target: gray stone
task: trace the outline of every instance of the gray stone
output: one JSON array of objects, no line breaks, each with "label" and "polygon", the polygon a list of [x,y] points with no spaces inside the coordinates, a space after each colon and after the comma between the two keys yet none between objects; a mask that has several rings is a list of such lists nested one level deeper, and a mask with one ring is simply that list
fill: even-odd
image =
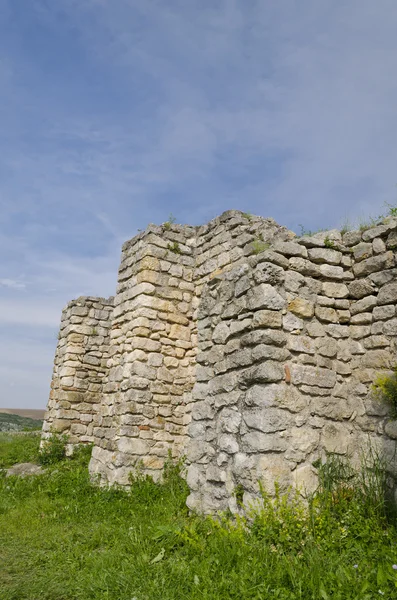
[{"label": "gray stone", "polygon": [[345,272],[343,268],[342,267],[325,264],[321,264],[323,265],[320,265],[320,272],[322,276],[330,279],[334,279],[338,280],[345,279]]},{"label": "gray stone", "polygon": [[292,382],[296,385],[304,384],[327,388],[333,388],[336,382],[336,373],[328,369],[309,366],[305,366],[296,364],[292,364],[290,367],[291,372]]},{"label": "gray stone", "polygon": [[351,315],[355,315],[362,312],[366,312],[374,308],[377,304],[377,300],[376,296],[372,295],[373,296],[368,296],[361,299],[356,302],[353,302],[350,307]]},{"label": "gray stone", "polygon": [[13,476],[18,476],[23,478],[28,476],[35,475],[40,475],[45,472],[43,468],[39,465],[32,463],[19,463],[14,465],[6,470],[6,477]]},{"label": "gray stone", "polygon": [[222,451],[228,454],[234,454],[239,451],[239,446],[237,441],[234,436],[226,434],[222,434],[224,435],[221,435],[218,442],[219,448]]},{"label": "gray stone", "polygon": [[393,303],[392,305],[388,305],[380,306],[375,307],[373,311],[373,316],[374,320],[385,320],[393,318],[395,315],[395,307]]},{"label": "gray stone", "polygon": [[393,250],[395,250],[397,247],[397,231],[392,231],[388,236],[386,243],[387,248]]},{"label": "gray stone", "polygon": [[395,261],[394,257],[393,252],[389,251],[386,253],[369,258],[361,262],[354,265],[353,268],[354,275],[357,277],[363,277],[375,272],[380,271],[391,268],[395,265]]},{"label": "gray stone", "polygon": [[300,244],[293,242],[277,242],[274,246],[274,250],[286,256],[291,257],[301,257],[306,258],[308,254],[306,248]]},{"label": "gray stone", "polygon": [[331,358],[336,357],[338,350],[338,344],[334,339],[330,338],[318,338],[317,341],[316,346],[318,354]]},{"label": "gray stone", "polygon": [[378,305],[392,304],[397,302],[397,282],[393,282],[395,283],[390,283],[385,285],[380,289],[377,300]]},{"label": "gray stone", "polygon": [[393,336],[397,336],[397,318],[393,318],[393,319],[383,322],[382,333],[386,335]]},{"label": "gray stone", "polygon": [[303,329],[304,324],[302,319],[300,319],[292,313],[291,312],[287,312],[287,314],[282,317],[282,321],[283,329],[290,332]]},{"label": "gray stone", "polygon": [[362,242],[353,248],[355,262],[359,262],[365,259],[370,258],[373,254],[373,248],[372,244],[363,242]]},{"label": "gray stone", "polygon": [[285,430],[293,423],[293,416],[289,413],[281,409],[269,407],[264,410],[256,409],[244,412],[243,418],[248,428],[261,431],[265,433],[272,433]]},{"label": "gray stone", "polygon": [[242,373],[241,377],[241,381],[247,384],[259,383],[276,382],[284,379],[284,371],[283,366],[276,362],[269,360],[257,366],[253,366]]},{"label": "gray stone", "polygon": [[341,261],[342,257],[342,253],[336,250],[327,248],[313,248],[308,251],[308,255],[310,260],[315,263],[323,264],[324,263],[332,265],[339,265]]},{"label": "gray stone", "polygon": [[311,338],[307,336],[297,335],[291,335],[288,339],[287,343],[287,347],[290,351],[309,354],[315,354],[315,344]]},{"label": "gray stone", "polygon": [[324,426],[321,438],[325,451],[343,455],[347,453],[349,448],[353,442],[353,436],[351,436],[351,430],[344,425],[339,423],[329,423]]},{"label": "gray stone", "polygon": [[318,277],[320,274],[320,270],[318,265],[312,263],[308,260],[298,257],[292,257],[289,261],[289,268],[293,270],[297,271],[303,275],[314,277]]},{"label": "gray stone", "polygon": [[286,305],[286,301],[271,285],[263,283],[252,290],[247,295],[247,307],[251,310],[261,309],[280,310]]},{"label": "gray stone", "polygon": [[350,296],[356,299],[360,299],[364,297],[373,293],[374,291],[374,285],[370,280],[366,279],[354,281],[348,285]]},{"label": "gray stone", "polygon": [[355,315],[351,317],[350,321],[352,325],[364,325],[372,323],[373,319],[372,313],[367,312],[363,312]]},{"label": "gray stone", "polygon": [[347,298],[349,295],[349,289],[345,284],[329,282],[324,282],[322,285],[322,290],[324,295],[330,298]]},{"label": "gray stone", "polygon": [[372,243],[373,249],[374,254],[380,254],[385,252],[386,250],[386,245],[384,241],[380,238],[375,238]]},{"label": "gray stone", "polygon": [[392,230],[395,225],[395,220],[390,220],[389,222],[378,225],[363,232],[362,237],[363,241],[371,241],[375,238],[386,234]]},{"label": "gray stone", "polygon": [[362,235],[360,231],[356,230],[352,230],[354,231],[349,231],[344,234],[342,240],[343,238],[343,244],[348,247],[353,246],[359,243],[361,240]]},{"label": "gray stone", "polygon": [[332,308],[317,306],[315,308],[315,314],[317,318],[321,321],[329,322],[334,323],[338,323],[339,319],[336,311]]},{"label": "gray stone", "polygon": [[271,329],[263,329],[259,330],[256,330],[242,336],[241,341],[241,346],[251,346],[261,344],[281,346],[285,344],[287,338],[284,332]]}]

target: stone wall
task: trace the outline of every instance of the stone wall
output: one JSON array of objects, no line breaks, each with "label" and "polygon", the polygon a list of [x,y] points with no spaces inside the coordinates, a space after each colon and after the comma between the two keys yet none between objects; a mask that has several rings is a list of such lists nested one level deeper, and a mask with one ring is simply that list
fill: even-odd
[{"label": "stone wall", "polygon": [[327,451],[358,457],[360,449],[373,444],[390,458],[395,454],[396,425],[388,416],[388,407],[371,393],[371,385],[379,372],[395,363],[397,276],[394,251],[397,246],[397,221],[391,219],[365,232],[326,232],[300,238],[274,221],[234,211],[228,211],[200,228],[172,224],[154,225],[124,244],[115,300],[84,298],[70,303],[64,311],[45,428],[71,433],[71,441],[94,441],[90,472],[108,483],[128,484],[129,475],[137,466],[158,479],[169,451],[174,458],[188,454],[189,507],[205,512],[236,507],[235,491],[243,490],[246,503],[258,497],[259,480],[271,494],[277,479],[284,490],[293,485],[310,491],[317,482],[313,463]]},{"label": "stone wall", "polygon": [[371,445],[388,458],[390,466],[394,467],[396,424],[388,418],[388,406],[374,396],[371,386],[379,372],[395,363],[397,285],[394,250],[397,236],[397,222],[391,219],[387,223],[364,232],[350,232],[343,236],[335,231],[275,244],[264,252],[248,257],[245,263],[213,279],[204,287],[198,317],[198,365],[190,430],[188,482],[191,492],[187,502],[190,507],[203,512],[237,508],[235,490],[243,490],[246,504],[259,496],[259,481],[268,493],[274,493],[274,482],[278,481],[283,492],[293,485],[311,492],[318,483],[313,462],[328,452],[350,456],[358,462],[360,453]]},{"label": "stone wall", "polygon": [[100,421],[100,407],[102,399],[102,384],[107,372],[109,333],[113,308],[113,298],[81,297],[70,302],[63,311],[55,356],[51,390],[43,425],[43,438],[48,437],[50,431],[67,434],[71,444],[94,441],[93,431]]}]

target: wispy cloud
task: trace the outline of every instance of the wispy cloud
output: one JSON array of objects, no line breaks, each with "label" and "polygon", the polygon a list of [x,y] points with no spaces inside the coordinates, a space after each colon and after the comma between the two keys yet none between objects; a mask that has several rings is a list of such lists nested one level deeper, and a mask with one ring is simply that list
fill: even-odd
[{"label": "wispy cloud", "polygon": [[[172,212],[179,221],[198,224],[233,206],[271,217],[296,230],[300,222],[308,229],[337,225],[345,218],[381,212],[384,201],[395,202],[396,122],[397,6],[393,0],[348,0],[343,3],[311,0],[276,2],[232,0],[182,2],[178,0],[60,0],[55,3],[33,0],[23,6],[11,0],[0,0],[0,111],[2,122],[0,177],[0,252],[3,258],[0,279],[0,318],[4,327],[28,329],[37,341],[43,334],[51,353],[59,313],[69,298],[88,293],[103,295],[113,294],[121,243],[150,221],[161,222]],[[11,332],[2,334],[4,347],[11,341]],[[28,402],[44,404],[45,400],[37,395]],[[15,403],[23,401],[15,385]]]}]

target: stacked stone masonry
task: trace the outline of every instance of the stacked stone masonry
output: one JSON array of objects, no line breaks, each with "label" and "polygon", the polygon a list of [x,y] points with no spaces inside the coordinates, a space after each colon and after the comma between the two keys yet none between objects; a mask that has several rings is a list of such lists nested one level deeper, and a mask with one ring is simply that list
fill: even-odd
[{"label": "stacked stone masonry", "polygon": [[51,429],[69,434],[71,443],[94,442],[90,471],[106,483],[128,484],[130,473],[138,467],[158,479],[169,452],[175,458],[187,454],[188,507],[200,511],[237,510],[235,490],[243,490],[245,504],[258,499],[260,483],[271,495],[277,480],[283,491],[293,486],[310,493],[318,481],[313,463],[328,451],[350,456],[354,462],[370,446],[384,454],[393,472],[397,435],[397,423],[390,418],[388,405],[374,394],[372,385],[378,374],[394,365],[397,335],[397,263],[397,220],[390,218],[374,228],[342,234],[334,230],[300,238],[272,220],[229,210],[203,227],[152,225],[124,245],[115,299],[80,298],[70,303],[63,314],[47,416],[44,426],[45,436]]}]

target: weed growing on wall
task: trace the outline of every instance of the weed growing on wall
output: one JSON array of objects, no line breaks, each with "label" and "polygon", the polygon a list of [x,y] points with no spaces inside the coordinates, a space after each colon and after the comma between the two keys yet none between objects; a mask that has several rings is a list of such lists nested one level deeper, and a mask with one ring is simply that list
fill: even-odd
[{"label": "weed growing on wall", "polygon": [[172,244],[168,244],[168,249],[174,253],[177,254],[181,254],[181,252],[182,252],[178,242],[176,241],[175,240]]},{"label": "weed growing on wall", "polygon": [[392,368],[392,370],[386,373],[379,374],[374,383],[373,388],[377,396],[381,398],[385,401],[391,406],[392,410],[392,416],[397,419],[397,365]]},{"label": "weed growing on wall", "polygon": [[270,248],[270,244],[266,243],[259,239],[260,240],[254,240],[251,244],[252,250],[254,254],[259,254]]},{"label": "weed growing on wall", "polygon": [[176,218],[175,217],[171,212],[168,219],[163,225],[164,229],[168,231],[170,230],[172,225],[176,222]]}]

